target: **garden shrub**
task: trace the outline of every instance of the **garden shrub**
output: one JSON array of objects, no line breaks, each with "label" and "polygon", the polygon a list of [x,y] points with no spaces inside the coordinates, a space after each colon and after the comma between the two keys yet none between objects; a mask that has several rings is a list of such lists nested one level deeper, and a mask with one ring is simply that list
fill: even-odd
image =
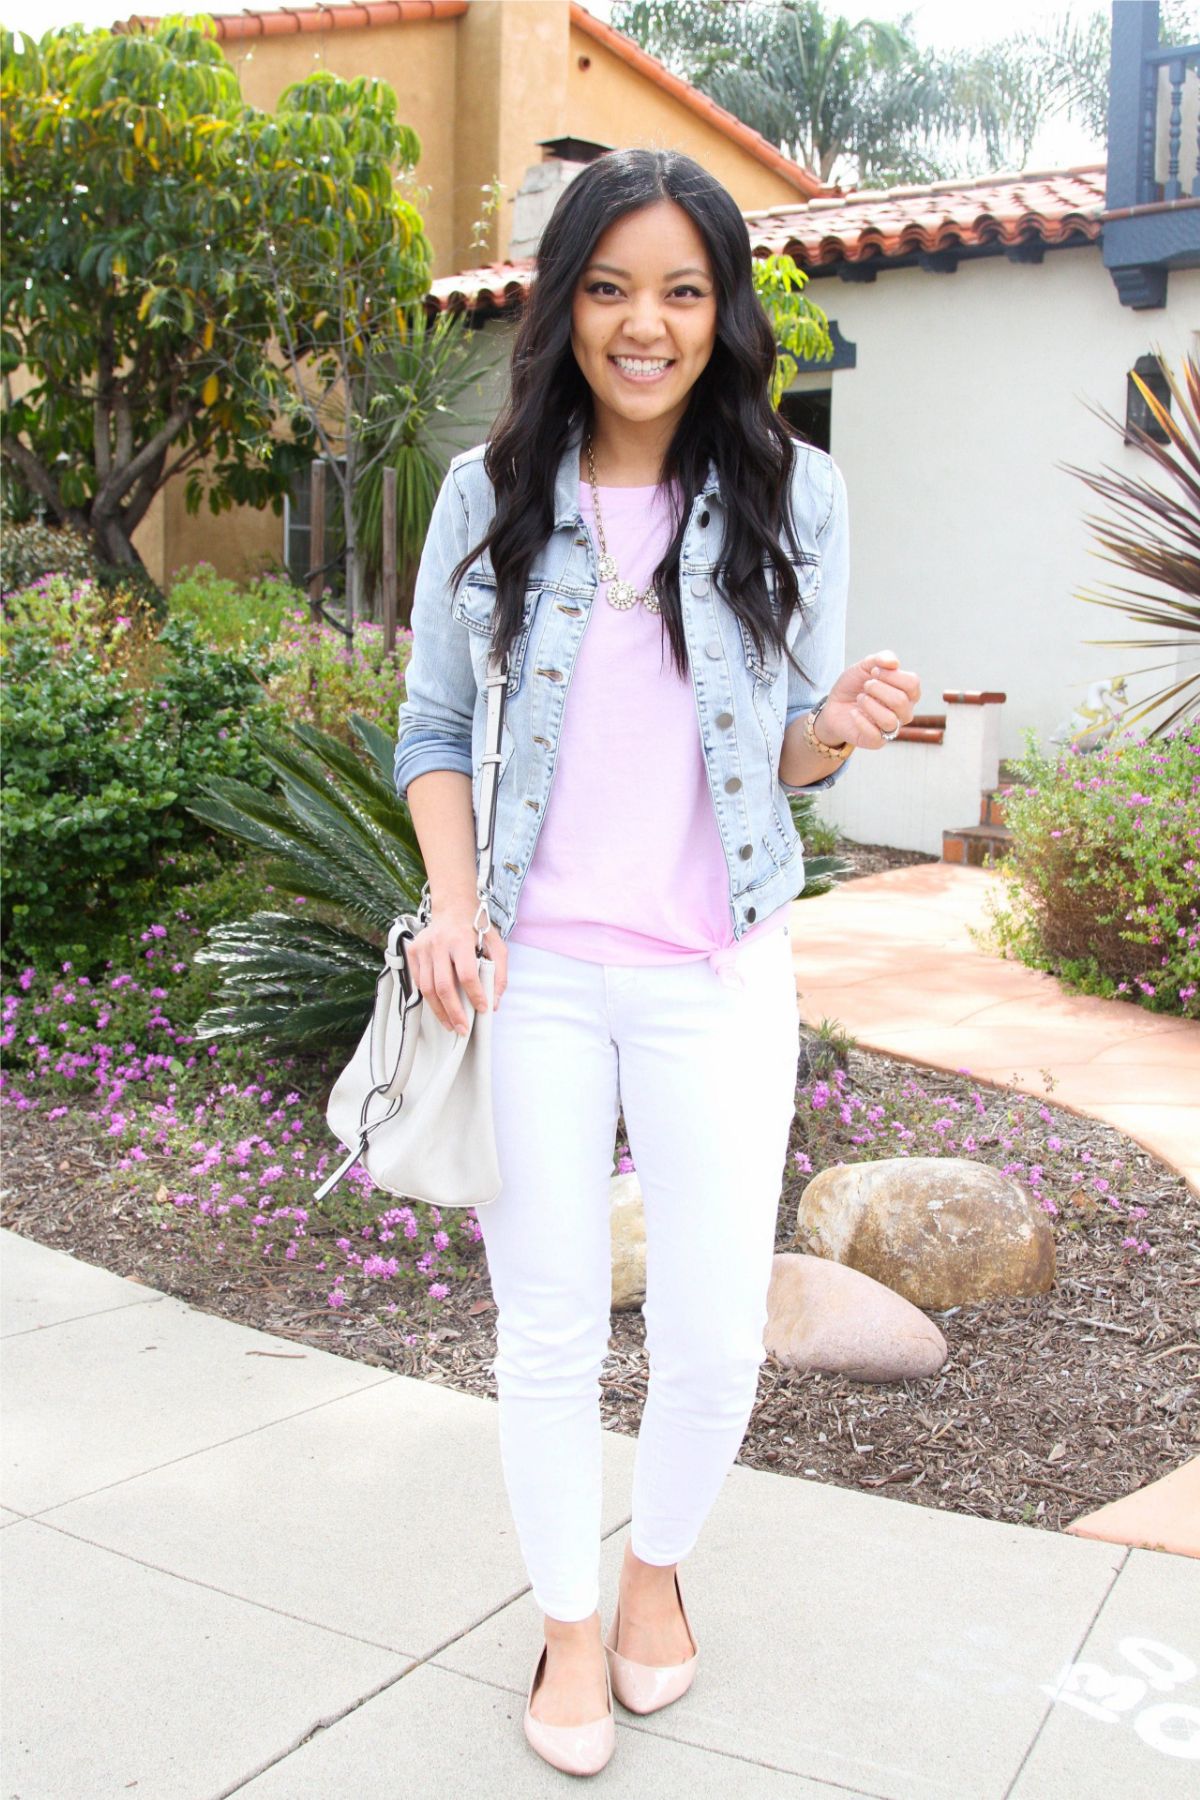
[{"label": "garden shrub", "polygon": [[3,617],[14,631],[41,639],[59,656],[85,645],[95,657],[99,670],[120,673],[135,686],[147,687],[163,665],[165,655],[158,643],[159,624],[153,610],[135,595],[123,591],[107,592],[97,581],[47,574],[19,592],[3,597]]},{"label": "garden shrub", "polygon": [[96,579],[97,561],[88,540],[81,534],[71,529],[29,522],[6,526],[0,539],[0,593],[7,594],[27,588],[40,577],[49,574],[61,574],[76,582]]},{"label": "garden shrub", "polygon": [[132,597],[156,616],[163,616],[164,602],[162,593],[142,565],[110,565],[98,559],[87,537],[70,528],[28,522],[5,526],[0,543],[0,594],[7,596],[23,592],[46,576],[60,576],[73,583],[92,582],[104,595]]},{"label": "garden shrub", "polygon": [[160,621],[166,616],[165,596],[142,565],[112,565],[101,562],[96,564],[96,579],[101,589],[111,596],[121,596],[134,599]]},{"label": "garden shrub", "polygon": [[997,865],[1007,904],[993,901],[989,909],[997,946],[1033,967],[1047,970],[1083,992],[1131,999],[1151,1010],[1200,1018],[1200,722],[1192,720],[1157,738],[1117,739],[1094,751],[1038,749],[1032,729],[1026,732],[1026,755],[1017,761],[1018,782],[1005,797],[1005,819],[1014,836],[1008,856]]},{"label": "garden shrub", "polygon": [[288,614],[276,647],[282,666],[269,683],[270,694],[283,705],[289,720],[309,723],[352,746],[355,742],[348,720],[356,712],[383,729],[394,730],[412,643],[411,630],[397,630],[394,656],[385,654],[383,627],[362,621],[356,624],[352,651],[348,657],[343,635],[322,620],[314,621],[307,608],[301,605]]},{"label": "garden shrub", "polygon": [[276,641],[286,617],[302,604],[302,597],[286,576],[269,573],[244,584],[218,575],[210,563],[202,562],[178,572],[168,590],[169,615],[193,620],[203,638],[223,648]]},{"label": "garden shrub", "polygon": [[196,844],[207,834],[185,807],[213,775],[232,775],[265,789],[273,779],[250,734],[255,725],[278,725],[278,710],[266,698],[262,682],[273,666],[261,657],[202,646],[190,621],[172,620],[151,642],[154,657],[125,656],[125,647],[137,634],[133,614],[108,618],[106,601],[90,583],[75,589],[58,577],[7,599],[0,637],[5,673],[0,708],[5,749],[0,840],[5,869],[2,915],[5,958],[96,958],[128,898],[164,868],[164,858]]}]

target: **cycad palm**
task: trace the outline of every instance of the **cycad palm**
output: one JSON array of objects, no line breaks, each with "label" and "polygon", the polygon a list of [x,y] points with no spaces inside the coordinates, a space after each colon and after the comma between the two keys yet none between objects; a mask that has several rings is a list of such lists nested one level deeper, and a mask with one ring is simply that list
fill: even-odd
[{"label": "cycad palm", "polygon": [[394,741],[357,713],[349,721],[366,757],[313,726],[292,723],[293,744],[259,738],[262,755],[279,779],[280,793],[268,796],[236,780],[213,780],[203,790],[207,798],[188,809],[205,823],[268,857],[269,877],[274,887],[319,908],[325,917],[259,910],[248,919],[214,927],[196,960],[219,965],[223,976],[215,1001],[196,1024],[200,1038],[262,1039],[282,1048],[330,1047],[355,1041],[369,1015],[384,938],[397,914],[416,910],[425,874],[408,807],[397,797],[392,779]]}]

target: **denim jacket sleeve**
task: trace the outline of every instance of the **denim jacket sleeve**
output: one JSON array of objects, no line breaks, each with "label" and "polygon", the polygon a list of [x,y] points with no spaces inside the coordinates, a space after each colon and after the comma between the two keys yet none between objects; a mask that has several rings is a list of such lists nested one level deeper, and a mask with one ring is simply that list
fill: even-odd
[{"label": "denim jacket sleeve", "polygon": [[473,774],[471,735],[477,691],[466,628],[452,618],[453,590],[448,575],[470,546],[468,516],[452,465],[444,478],[434,506],[415,581],[412,615],[413,642],[406,677],[406,696],[399,708],[399,725],[394,764],[394,781],[399,798],[405,798],[409,783],[418,775],[441,769]]},{"label": "denim jacket sleeve", "polygon": [[[844,478],[831,458],[823,457],[831,481],[829,501],[823,524],[818,527],[817,542],[821,555],[821,579],[814,603],[806,608],[808,616],[788,643],[810,677],[808,682],[789,664],[786,726],[827,696],[846,665],[846,628],[849,572],[848,503]],[[852,758],[848,756],[823,776],[799,786],[780,781],[786,793],[803,794],[829,788],[842,778]]]}]

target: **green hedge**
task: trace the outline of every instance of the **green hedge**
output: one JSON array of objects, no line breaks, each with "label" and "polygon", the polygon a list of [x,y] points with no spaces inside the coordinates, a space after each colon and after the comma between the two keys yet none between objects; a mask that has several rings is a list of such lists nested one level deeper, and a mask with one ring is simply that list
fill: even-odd
[{"label": "green hedge", "polygon": [[263,655],[219,650],[201,643],[192,622],[172,620],[156,635],[154,674],[141,686],[118,660],[120,635],[105,636],[99,590],[62,581],[6,597],[1,642],[5,674],[0,705],[5,754],[0,795],[0,845],[6,878],[0,910],[6,959],[96,955],[120,924],[121,906],[175,855],[206,835],[185,807],[210,777],[226,774],[266,789],[273,778],[250,737],[255,725],[278,724],[279,709],[268,701],[262,684],[274,667]]}]

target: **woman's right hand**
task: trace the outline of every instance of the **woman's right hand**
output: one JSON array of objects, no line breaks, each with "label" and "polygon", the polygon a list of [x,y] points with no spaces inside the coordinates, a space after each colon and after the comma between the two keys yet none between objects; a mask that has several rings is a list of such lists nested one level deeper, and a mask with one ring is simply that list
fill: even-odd
[{"label": "woman's right hand", "polygon": [[[459,989],[459,981],[477,1012],[487,1011],[487,1001],[477,970],[477,933],[474,921],[479,904],[474,895],[466,902],[434,907],[429,922],[410,940],[407,949],[408,962],[414,981],[441,1025],[465,1035],[468,1024]],[[484,955],[495,964],[494,1004],[497,1008],[507,980],[507,946],[498,929],[492,925],[483,938]]]}]

